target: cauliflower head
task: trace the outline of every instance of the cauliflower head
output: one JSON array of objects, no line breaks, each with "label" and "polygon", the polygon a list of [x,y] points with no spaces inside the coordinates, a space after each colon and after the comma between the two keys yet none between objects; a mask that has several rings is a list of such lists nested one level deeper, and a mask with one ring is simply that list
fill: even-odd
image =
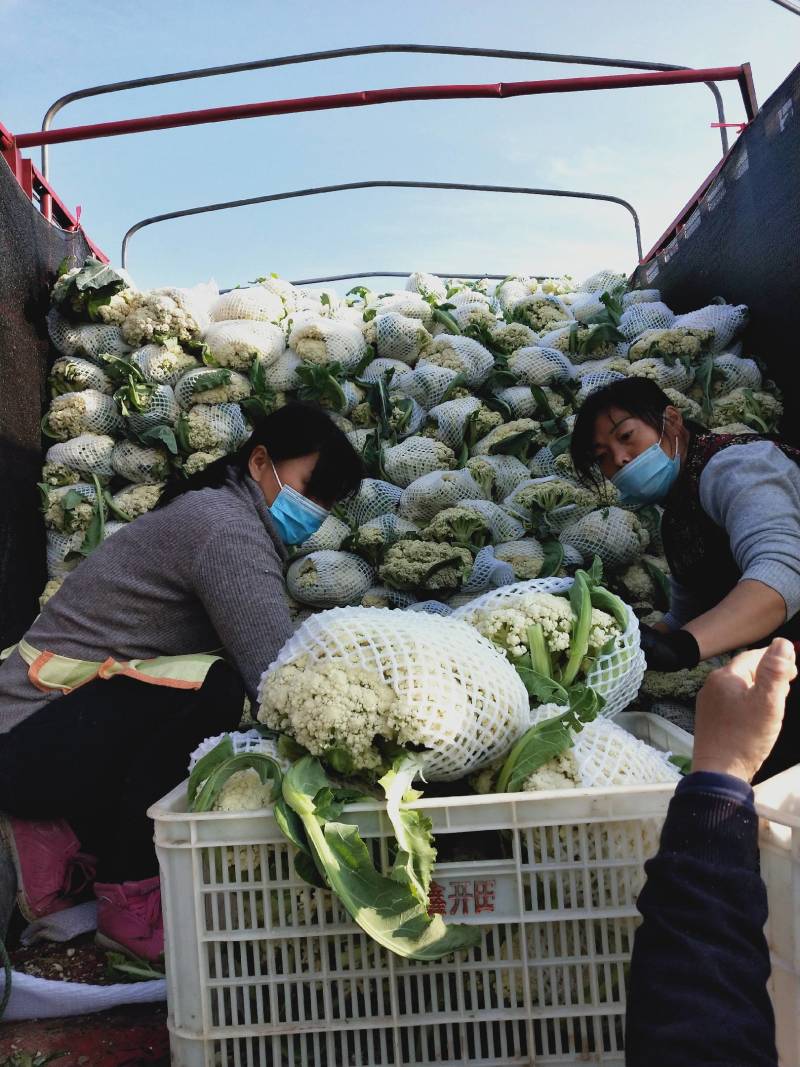
[{"label": "cauliflower head", "polygon": [[629,356],[631,362],[646,358],[686,359],[695,360],[708,348],[714,337],[714,331],[709,329],[674,327],[670,329],[651,329],[643,331],[630,347]]},{"label": "cauliflower head", "polygon": [[466,547],[431,541],[405,539],[394,544],[388,550],[378,572],[380,579],[387,585],[405,591],[419,590],[433,592],[445,592],[457,589],[471,572],[473,564],[473,555]]}]

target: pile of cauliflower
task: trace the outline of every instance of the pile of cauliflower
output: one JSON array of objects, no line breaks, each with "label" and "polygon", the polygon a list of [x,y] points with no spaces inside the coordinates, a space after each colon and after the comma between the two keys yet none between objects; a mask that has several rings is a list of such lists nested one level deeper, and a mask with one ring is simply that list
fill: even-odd
[{"label": "pile of cauliflower", "polygon": [[[48,326],[55,352],[50,378],[51,401],[42,423],[49,442],[42,478],[43,510],[48,532],[48,577],[57,583],[75,566],[96,510],[104,508],[106,537],[154,506],[170,473],[193,474],[245,442],[253,419],[295,397],[325,406],[365,460],[368,475],[356,496],[338,506],[315,535],[295,550],[286,580],[295,613],[343,605],[382,605],[444,614],[492,588],[531,578],[569,575],[599,556],[609,585],[644,617],[665,608],[666,567],[659,539],[659,509],[622,507],[611,484],[590,488],[579,483],[569,457],[569,433],[578,407],[592,391],[624,376],[645,376],[659,383],[684,415],[717,431],[740,433],[774,431],[782,411],[780,397],[736,339],[748,319],[745,306],[715,305],[679,316],[661,301],[659,290],[629,290],[623,276],[604,270],[582,282],[512,275],[498,285],[414,273],[400,291],[380,294],[360,285],[347,294],[296,286],[273,275],[223,294],[213,285],[140,291],[125,273],[91,259],[61,275],[53,287]],[[691,683],[684,679],[676,696],[684,698]]]}]

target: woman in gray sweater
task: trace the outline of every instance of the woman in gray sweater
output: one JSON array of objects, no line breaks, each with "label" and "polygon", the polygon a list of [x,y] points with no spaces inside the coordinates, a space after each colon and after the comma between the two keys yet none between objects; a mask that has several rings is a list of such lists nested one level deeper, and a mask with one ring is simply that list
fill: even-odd
[{"label": "woman in gray sweater", "polygon": [[[774,635],[800,640],[800,453],[779,439],[753,434],[718,434],[686,422],[655,382],[631,377],[597,391],[583,404],[573,429],[570,452],[576,469],[587,478],[599,472],[619,490],[623,505],[664,504],[661,535],[671,574],[671,604],[662,624],[642,628],[642,644],[650,669],[672,671],[696,666],[701,660],[741,648],[766,645]],[[775,748],[756,778],[756,782],[800,761],[800,693],[793,685],[784,726]]]},{"label": "woman in gray sweater", "polygon": [[289,404],[264,419],[238,453],[219,460],[195,476],[169,484],[158,506],[102,543],[65,581],[0,668],[0,811],[6,813],[4,832],[16,860],[19,901],[30,919],[68,905],[77,884],[97,862],[98,929],[107,940],[152,959],[163,950],[157,871],[147,807],[185,777],[188,755],[203,738],[239,725],[245,694],[254,701],[260,676],[293,631],[282,572],[289,546],[302,543],[318,529],[332,505],[358,489],[362,462],[344,434],[323,411],[301,404]]}]

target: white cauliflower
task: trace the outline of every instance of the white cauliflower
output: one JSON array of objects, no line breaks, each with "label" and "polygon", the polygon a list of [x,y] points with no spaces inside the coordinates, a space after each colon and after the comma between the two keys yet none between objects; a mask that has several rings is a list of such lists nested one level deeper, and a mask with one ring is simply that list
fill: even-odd
[{"label": "white cauliflower", "polygon": [[88,529],[94,515],[94,504],[96,497],[96,492],[93,486],[85,483],[79,483],[72,485],[48,489],[45,495],[46,503],[43,514],[45,525],[49,528],[67,534],[71,534]]},{"label": "white cauliflower", "polygon": [[151,510],[155,507],[163,491],[165,482],[145,484],[135,484],[127,486],[113,495],[113,507],[130,521]]},{"label": "white cauliflower", "polygon": [[289,337],[289,345],[301,360],[316,364],[339,363],[346,370],[353,368],[362,360],[367,351],[366,343],[361,330],[356,324],[340,320],[332,320],[321,317],[301,317],[291,330]]},{"label": "white cauliflower", "polygon": [[439,512],[423,531],[423,537],[427,540],[456,544],[475,549],[481,548],[492,540],[491,524],[488,519],[466,506],[461,504],[450,508],[446,508]]},{"label": "white cauliflower", "polygon": [[560,323],[568,320],[572,317],[565,305],[555,296],[537,293],[527,297],[515,303],[508,314],[511,321],[520,322],[529,326],[535,333],[542,333],[551,330]]},{"label": "white cauliflower", "polygon": [[272,803],[272,781],[262,783],[258,771],[254,768],[247,768],[235,772],[228,778],[217,795],[212,810],[223,812],[231,812],[260,810],[270,807]]},{"label": "white cauliflower", "polygon": [[182,465],[183,472],[188,477],[205,469],[207,466],[226,455],[225,451],[221,449],[209,451],[202,451],[194,452],[187,456]]},{"label": "white cauliflower", "polygon": [[390,586],[405,591],[415,591],[443,592],[457,589],[471,572],[473,564],[473,554],[465,547],[452,544],[406,539],[397,542],[389,548],[378,571],[381,581]]},{"label": "white cauliflower", "polygon": [[236,370],[249,370],[256,359],[268,366],[276,362],[285,350],[285,338],[283,330],[273,323],[248,319],[214,322],[208,327],[203,336],[203,341],[207,345],[216,364]]},{"label": "white cauliflower", "polygon": [[54,398],[45,420],[46,429],[49,436],[64,441],[86,432],[105,433],[116,433],[122,429],[123,421],[112,398],[94,389],[87,389],[82,391],[64,393]]},{"label": "white cauliflower", "polygon": [[439,440],[433,440],[419,436],[410,436],[400,443],[386,449],[383,458],[384,469],[389,480],[395,484],[404,488],[420,476],[438,470],[450,470],[456,467],[456,456],[453,450]]},{"label": "white cauliflower", "polygon": [[133,365],[138,367],[149,382],[174,386],[178,379],[188,371],[199,367],[198,361],[182,349],[174,339],[170,339],[164,344],[152,344],[146,345],[131,354],[129,360]]},{"label": "white cauliflower", "polygon": [[616,568],[626,566],[638,559],[644,552],[650,541],[649,532],[633,512],[613,506],[594,511],[565,527],[559,535],[559,539],[579,552],[588,563],[594,555],[598,555],[605,567]]},{"label": "white cauliflower", "polygon": [[630,361],[636,361],[646,358],[657,358],[695,360],[709,348],[714,336],[714,331],[709,329],[675,327],[668,329],[650,329],[643,331],[631,345],[629,351]]},{"label": "white cauliflower", "polygon": [[467,613],[466,618],[481,634],[505,650],[512,660],[529,653],[528,631],[535,623],[541,625],[547,646],[551,654],[568,652],[574,621],[574,616],[568,599],[554,594],[538,592],[528,592],[513,598],[513,602],[506,606],[494,605],[478,607]]},{"label": "white cauliflower", "polygon": [[571,750],[567,749],[537,769],[523,784],[522,791],[528,792],[533,791],[566,789],[580,787],[580,778],[577,763]]},{"label": "white cauliflower", "polygon": [[516,580],[521,581],[536,579],[540,574],[544,560],[544,551],[541,545],[535,538],[528,537],[521,540],[500,543],[495,546],[495,557],[500,561],[509,563],[513,569]]},{"label": "white cauliflower", "polygon": [[502,425],[498,425],[474,444],[471,450],[472,456],[483,455],[506,454],[529,456],[534,452],[536,443],[542,443],[542,429],[540,423],[532,419],[516,419]]},{"label": "white cauliflower", "polygon": [[196,404],[214,405],[221,404],[237,404],[251,395],[252,388],[248,378],[237,372],[226,369],[196,368],[189,371],[181,377],[176,386],[175,392],[181,407],[186,408]]},{"label": "white cauliflower", "polygon": [[477,388],[485,381],[493,369],[495,361],[492,353],[477,341],[470,337],[442,334],[435,338],[422,353],[419,362],[420,366],[433,365],[454,370],[462,375],[465,385],[472,389]]},{"label": "white cauliflower", "polygon": [[234,404],[221,404],[215,405],[197,404],[179,419],[178,426],[186,443],[188,452],[212,452],[218,450],[233,451],[243,443],[249,432],[240,408]]},{"label": "white cauliflower", "polygon": [[111,325],[121,326],[129,314],[137,307],[142,296],[141,293],[132,288],[127,288],[113,295],[109,301],[98,309],[98,319],[106,324]]},{"label": "white cauliflower", "polygon": [[173,338],[184,342],[198,339],[201,331],[200,324],[191,312],[184,296],[176,289],[163,289],[138,294],[130,310],[123,320],[121,326],[123,339],[135,348],[151,342]]},{"label": "white cauliflower", "polygon": [[495,322],[489,331],[492,343],[495,348],[505,355],[510,355],[519,348],[537,345],[537,334],[528,326],[522,323],[513,323]]},{"label": "white cauliflower", "polygon": [[76,356],[58,358],[51,368],[49,379],[51,391],[54,396],[69,392],[81,392],[89,389],[110,395],[113,391],[113,385],[103,370],[94,363]]},{"label": "white cauliflower", "polygon": [[742,388],[737,388],[726,395],[713,400],[710,422],[712,429],[731,423],[741,422],[762,433],[770,433],[776,430],[783,413],[783,406],[779,398],[769,393]]},{"label": "white cauliflower", "polygon": [[49,462],[44,464],[42,471],[42,481],[46,484],[52,486],[65,486],[78,483],[81,479],[80,472],[63,464]]},{"label": "white cauliflower", "polygon": [[673,406],[679,411],[683,418],[701,424],[706,420],[702,409],[699,403],[690,397],[676,389],[668,388],[664,391]]}]

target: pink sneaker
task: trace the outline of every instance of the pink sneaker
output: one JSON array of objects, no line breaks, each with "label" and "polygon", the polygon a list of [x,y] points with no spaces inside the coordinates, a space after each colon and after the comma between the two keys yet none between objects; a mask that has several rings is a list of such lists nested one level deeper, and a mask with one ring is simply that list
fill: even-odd
[{"label": "pink sneaker", "polygon": [[164,939],[159,876],[138,882],[126,882],[121,884],[95,883],[95,892],[98,902],[96,942],[104,947],[119,950],[150,961],[156,961],[164,952]]},{"label": "pink sneaker", "polygon": [[25,820],[5,815],[0,822],[0,827],[8,843],[16,871],[18,907],[29,922],[74,905],[79,894],[90,886],[94,877],[96,861],[94,857],[80,851],[80,842],[64,819],[43,821]]}]

